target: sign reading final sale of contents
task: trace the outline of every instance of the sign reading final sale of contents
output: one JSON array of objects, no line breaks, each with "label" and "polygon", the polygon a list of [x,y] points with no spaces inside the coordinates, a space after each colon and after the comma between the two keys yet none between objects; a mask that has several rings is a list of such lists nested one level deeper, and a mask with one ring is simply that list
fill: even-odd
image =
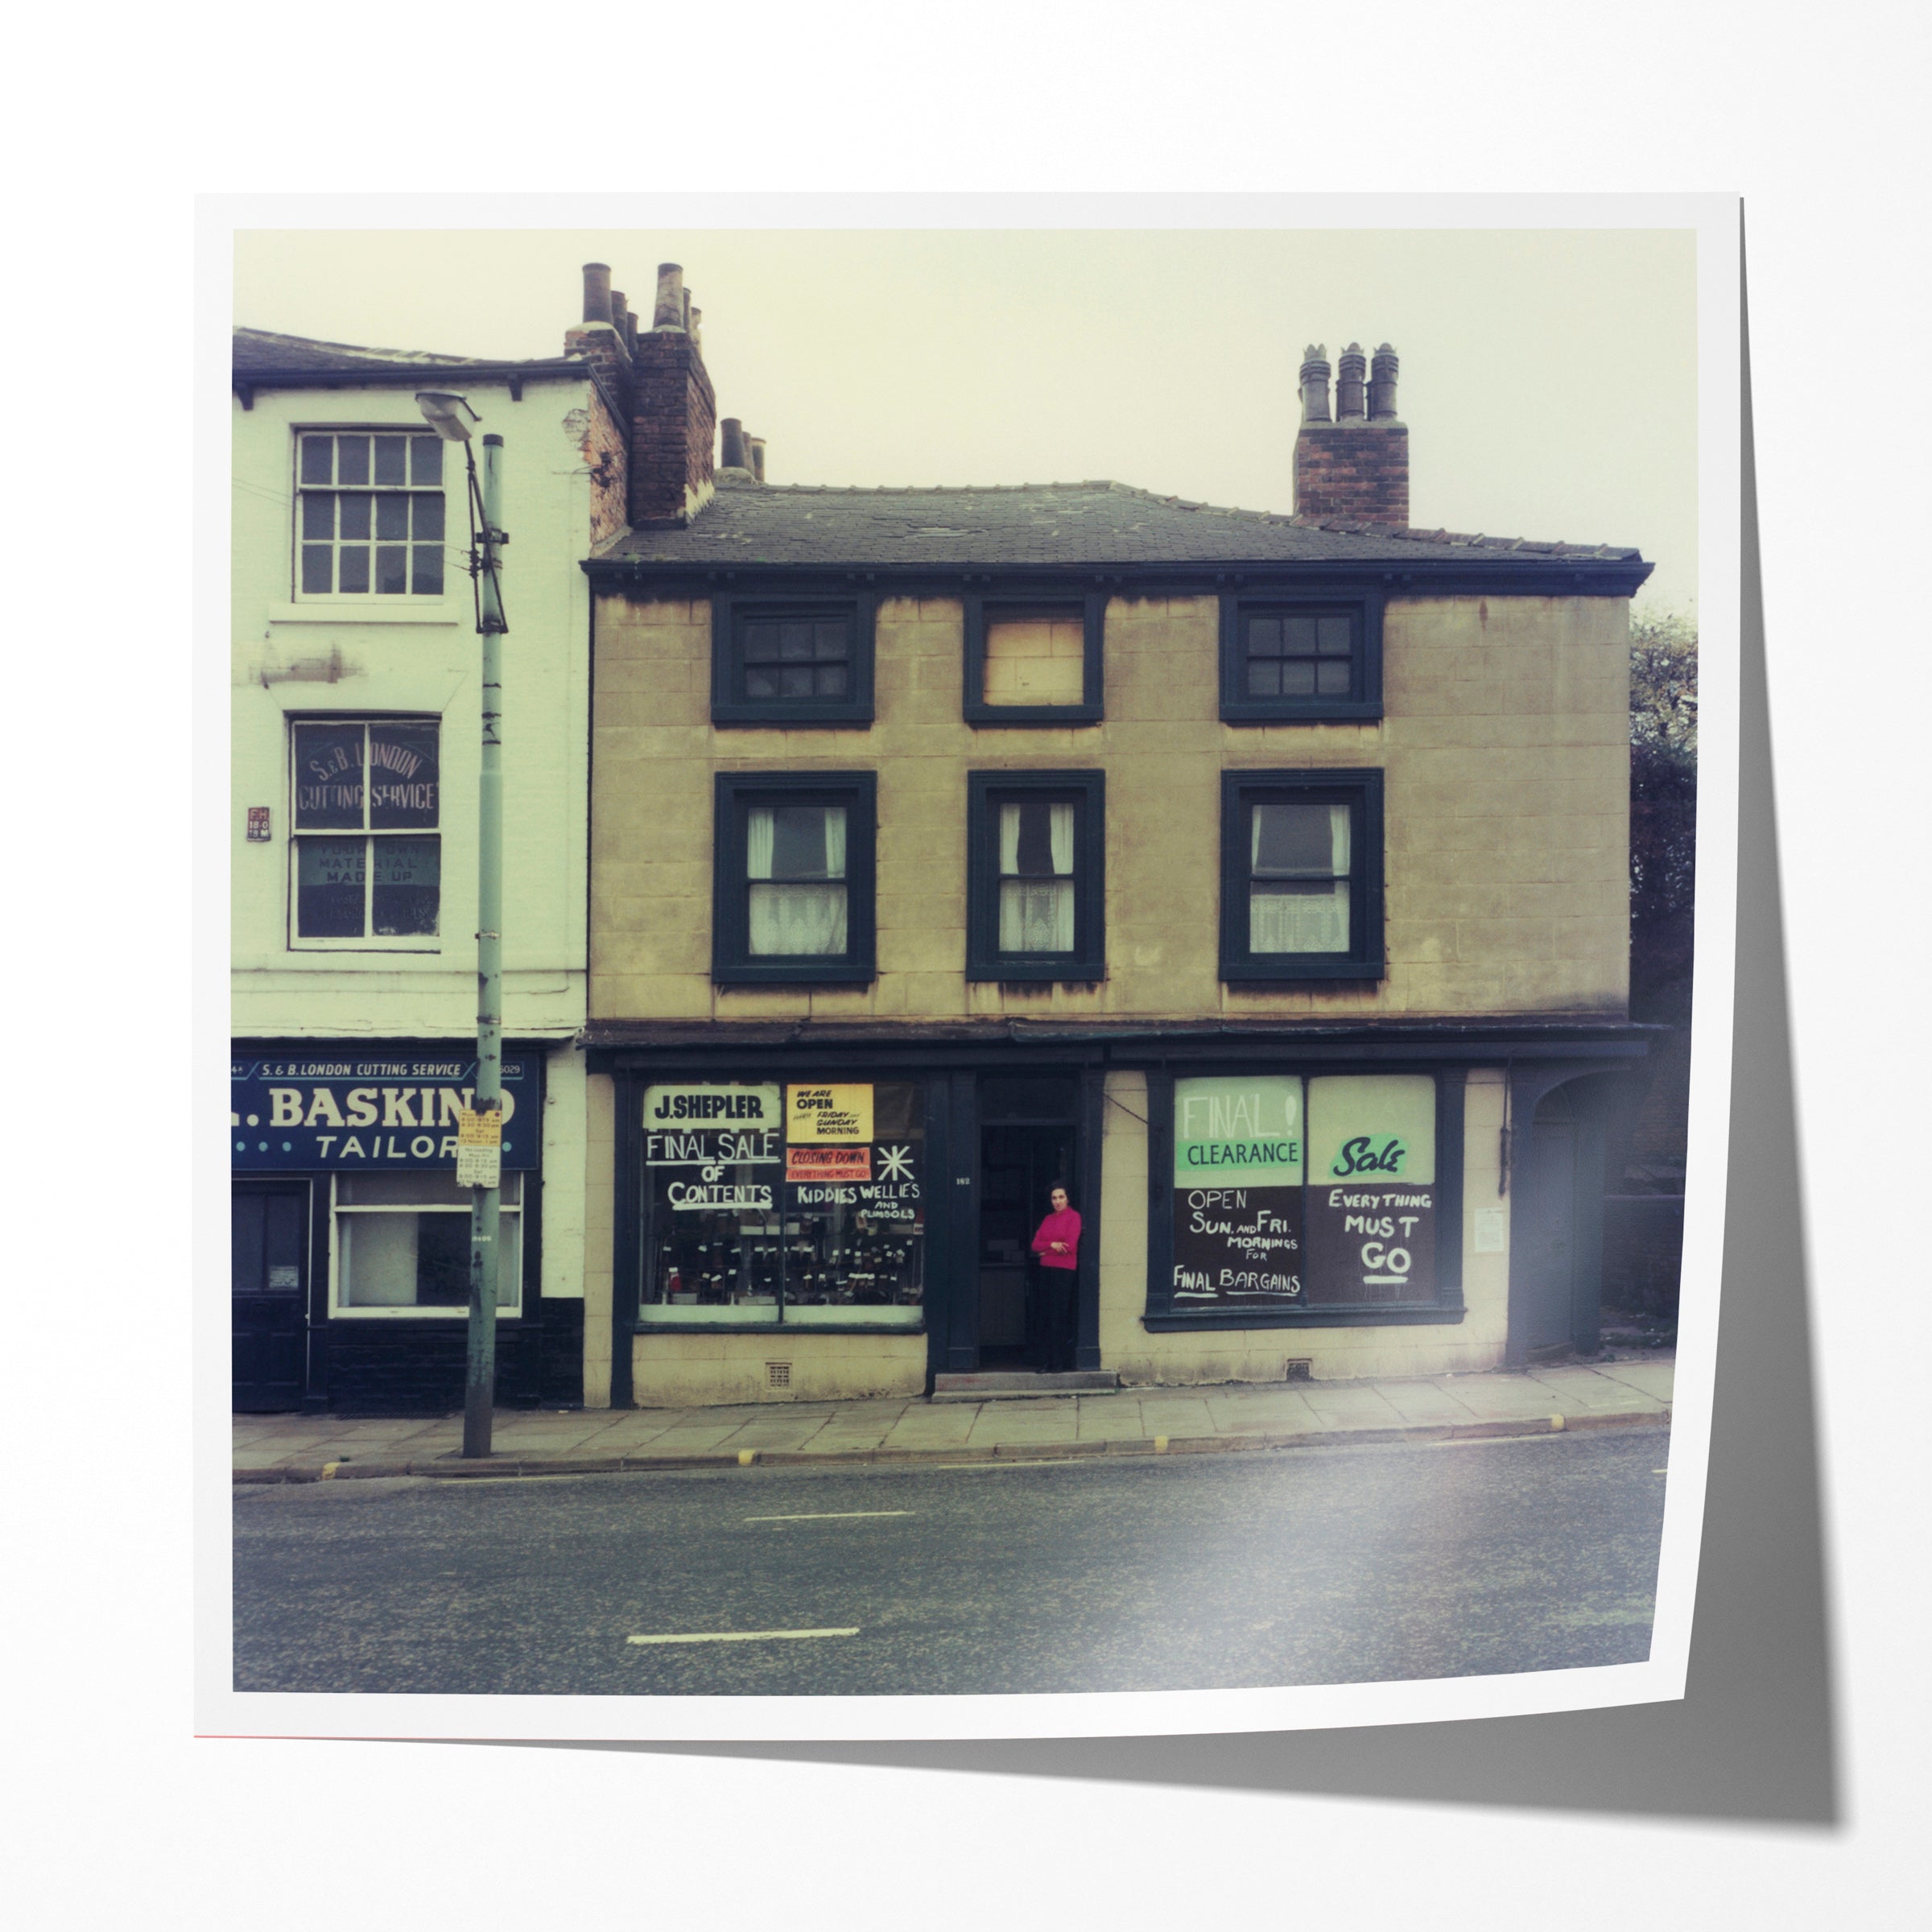
[{"label": "sign reading final sale of contents", "polygon": [[786,1139],[791,1146],[824,1146],[868,1143],[873,1139],[873,1089],[870,1084],[836,1084],[819,1086],[788,1086],[786,1091]]}]

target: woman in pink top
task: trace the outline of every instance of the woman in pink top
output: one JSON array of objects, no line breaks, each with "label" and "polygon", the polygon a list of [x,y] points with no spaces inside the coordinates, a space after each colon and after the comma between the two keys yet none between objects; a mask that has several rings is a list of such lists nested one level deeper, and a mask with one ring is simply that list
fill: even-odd
[{"label": "woman in pink top", "polygon": [[1071,1208],[1066,1188],[1056,1185],[1051,1191],[1051,1211],[1040,1224],[1030,1246],[1041,1265],[1041,1327],[1044,1363],[1049,1372],[1073,1366],[1073,1290],[1078,1265],[1078,1248],[1082,1229],[1081,1216]]}]

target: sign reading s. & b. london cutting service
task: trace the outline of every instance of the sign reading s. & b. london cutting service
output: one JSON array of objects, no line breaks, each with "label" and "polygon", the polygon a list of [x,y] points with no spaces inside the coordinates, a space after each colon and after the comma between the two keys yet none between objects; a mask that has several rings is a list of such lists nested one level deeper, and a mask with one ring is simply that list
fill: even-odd
[{"label": "sign reading s. & b. london cutting service", "polygon": [[1297,1075],[1177,1079],[1174,1091],[1174,1234],[1171,1294],[1175,1307],[1236,1305],[1295,1305],[1304,1297],[1302,1195],[1304,1157],[1302,1080]]},{"label": "sign reading s. & b. london cutting service", "polygon": [[[236,1171],[451,1170],[457,1166],[460,1114],[473,1107],[476,1075],[474,1055],[385,1055],[353,1048],[231,1059],[231,1163]],[[506,1055],[502,1064],[502,1167],[532,1170],[539,1166],[541,1110],[535,1104],[539,1080],[537,1056]]]}]

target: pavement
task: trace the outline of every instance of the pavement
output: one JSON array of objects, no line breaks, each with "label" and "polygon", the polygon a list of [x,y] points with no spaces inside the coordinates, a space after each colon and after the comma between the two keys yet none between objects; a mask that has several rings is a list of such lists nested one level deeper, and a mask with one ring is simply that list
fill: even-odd
[{"label": "pavement", "polygon": [[1093,1455],[1243,1451],[1367,1442],[1484,1438],[1657,1423],[1670,1415],[1674,1357],[1669,1352],[1629,1350],[1590,1363],[1418,1379],[1127,1389],[1099,1393],[939,1402],[923,1397],[681,1409],[497,1410],[489,1459],[462,1459],[460,1416],[349,1419],[305,1414],[233,1417],[233,1480],[256,1484],[414,1476],[448,1478],[525,1476],[709,1466],[1046,1459]]}]

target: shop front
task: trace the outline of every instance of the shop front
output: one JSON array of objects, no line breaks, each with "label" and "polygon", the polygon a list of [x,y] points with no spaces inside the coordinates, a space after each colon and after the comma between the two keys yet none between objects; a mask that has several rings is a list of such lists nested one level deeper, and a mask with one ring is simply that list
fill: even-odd
[{"label": "shop front", "polygon": [[[1549,1202],[1546,1093],[1608,1093],[1627,1040],[1583,1059],[1485,1052],[1257,1041],[1243,1051],[1199,1030],[1158,1040],[1070,1039],[1016,1053],[1011,1046],[828,1055],[783,1045],[673,1055],[592,1045],[590,1067],[611,1077],[616,1210],[612,1274],[610,1400],[617,1406],[826,1399],[930,1391],[941,1375],[1103,1370],[1131,1385],[1443,1373],[1493,1367],[1546,1344],[1558,1300],[1565,1344],[1589,1345],[1591,1285],[1569,1258],[1589,1243],[1587,1212],[1575,1220],[1560,1287],[1546,1282],[1553,1210],[1511,1257],[1515,1194]],[[1082,1224],[1069,1294],[1044,1274],[1035,1241],[1059,1190]],[[1585,1154],[1573,1191],[1595,1186]]]},{"label": "shop front", "polygon": [[[465,1042],[238,1043],[231,1055],[233,1406],[240,1411],[325,1408],[340,1413],[444,1413],[462,1406],[470,1246],[470,1192],[455,1184],[456,1116],[474,1098],[474,1044]],[[509,1405],[576,1401],[580,1393],[581,1302],[544,1298],[541,1269],[544,1052],[506,1052],[497,1399]]]}]

